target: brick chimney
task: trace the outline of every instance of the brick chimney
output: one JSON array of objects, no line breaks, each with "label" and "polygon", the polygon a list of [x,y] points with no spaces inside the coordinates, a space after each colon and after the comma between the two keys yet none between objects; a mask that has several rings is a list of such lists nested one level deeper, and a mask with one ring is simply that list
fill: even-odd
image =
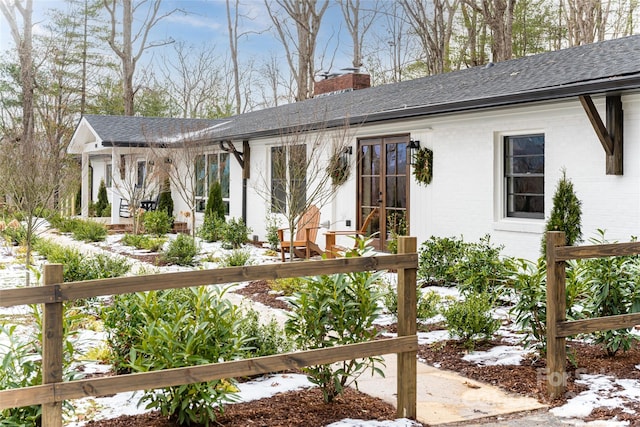
[{"label": "brick chimney", "polygon": [[349,73],[347,74],[340,75],[333,77],[329,77],[314,83],[314,97],[362,89],[369,88],[370,86],[370,75],[358,73]]}]

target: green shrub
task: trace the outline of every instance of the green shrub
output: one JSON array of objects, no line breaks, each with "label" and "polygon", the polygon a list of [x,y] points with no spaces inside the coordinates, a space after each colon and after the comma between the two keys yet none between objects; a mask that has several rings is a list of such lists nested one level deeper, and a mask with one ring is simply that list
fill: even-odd
[{"label": "green shrub", "polygon": [[104,254],[99,254],[87,257],[78,250],[74,248],[65,247],[45,239],[41,239],[34,245],[34,250],[47,259],[51,263],[59,263],[63,264],[63,277],[65,282],[90,280],[114,277],[119,277],[129,272],[131,267],[126,258]]},{"label": "green shrub", "polygon": [[278,278],[274,280],[271,280],[268,282],[269,286],[273,291],[281,293],[287,296],[291,296],[297,291],[298,291],[303,287],[305,279],[301,277],[292,277],[290,278]]},{"label": "green shrub", "polygon": [[[584,278],[589,288],[589,299],[584,306],[591,317],[602,317],[640,312],[640,291],[637,287],[638,273],[640,269],[640,260],[637,256],[627,257],[608,257],[583,260],[585,269]],[[627,351],[638,338],[630,329],[617,329],[619,330],[599,331],[594,333],[595,342],[602,345],[609,356],[613,356],[620,350]],[[604,230],[598,230],[598,237],[590,239],[590,243],[595,245],[610,243],[605,239]]]},{"label": "green shrub", "polygon": [[100,217],[103,216],[110,216],[111,214],[109,209],[108,215],[105,215],[108,204],[109,204],[108,199],[106,187],[104,180],[101,179],[99,186],[98,193],[97,201],[95,204],[95,208],[96,216]]},{"label": "green shrub", "polygon": [[[573,183],[567,178],[565,169],[562,169],[562,175],[557,184],[553,199],[553,204],[550,216],[545,226],[545,231],[564,231],[566,244],[570,246],[580,241],[582,236],[581,227],[581,202],[577,197],[574,190]],[[541,250],[544,257],[546,253],[546,232],[542,239],[542,246]]]},{"label": "green shrub", "polygon": [[163,258],[170,263],[185,266],[193,265],[195,257],[198,253],[198,250],[195,239],[188,235],[179,233],[176,239],[170,241],[167,249],[163,254]]},{"label": "green shrub", "polygon": [[62,233],[71,233],[82,224],[83,220],[76,218],[71,218],[60,216],[55,216],[50,219],[50,224],[57,229]]},{"label": "green shrub", "polygon": [[147,235],[135,234],[127,234],[122,237],[120,241],[123,245],[135,247],[137,249],[141,249],[148,250],[154,252],[159,252],[162,248],[167,239],[166,237],[159,237],[155,238]]},{"label": "green shrub", "polygon": [[462,256],[451,270],[456,279],[459,288],[463,293],[472,292],[478,293],[483,292],[501,293],[504,289],[503,285],[508,281],[510,269],[510,259],[503,260],[499,257],[503,246],[492,246],[489,235],[486,235],[477,243],[466,244]]},{"label": "green shrub", "polygon": [[528,347],[534,344],[541,353],[546,353],[546,264],[544,258],[540,258],[537,263],[521,259],[514,262],[511,276],[514,290],[518,297],[510,312],[515,316],[514,321],[525,332],[524,344]]},{"label": "green shrub", "polygon": [[211,183],[209,190],[208,197],[204,212],[205,216],[212,216],[217,218],[224,219],[225,218],[226,210],[223,200],[222,193],[222,189],[220,183],[216,180]]},{"label": "green shrub", "polygon": [[222,241],[230,246],[235,249],[240,247],[247,242],[248,238],[248,234],[252,231],[251,228],[247,227],[244,222],[241,218],[230,218],[227,223],[225,228],[223,230]]},{"label": "green shrub", "polygon": [[431,236],[430,239],[422,243],[419,252],[419,260],[418,277],[428,282],[446,285],[451,284],[456,281],[453,269],[463,256],[465,247],[464,241],[456,238],[442,238]]},{"label": "green shrub", "polygon": [[441,296],[436,292],[432,290],[428,290],[420,289],[417,296],[418,297],[417,304],[417,319],[427,319],[431,318],[435,316],[439,313],[439,308],[441,301]]},{"label": "green shrub", "polygon": [[225,267],[242,266],[251,264],[251,251],[244,249],[235,249],[225,254],[221,257],[220,262],[221,266]]},{"label": "green shrub", "polygon": [[76,226],[72,232],[74,239],[86,242],[95,242],[102,241],[106,238],[107,234],[107,228],[103,224],[93,221],[79,221]]},{"label": "green shrub", "polygon": [[[8,326],[0,323],[0,355],[2,353],[0,375],[0,390],[42,385],[42,329],[43,321],[41,308],[35,306],[31,306],[32,313],[36,324],[35,333],[25,336],[23,332],[18,333],[15,325]],[[41,405],[2,409],[0,411],[0,426],[10,426],[33,427],[41,425]],[[75,334],[71,325],[79,320],[79,314],[70,314],[67,309],[63,321],[63,359],[62,374],[64,382],[73,380],[76,374],[71,365],[76,358],[76,350],[69,338]],[[65,402],[63,409],[68,410],[73,409],[69,403]]]},{"label": "green shrub", "polygon": [[278,233],[278,229],[281,228],[281,222],[279,216],[272,214],[268,214],[266,220],[266,238],[269,244],[270,249],[276,251],[279,247],[280,241]]},{"label": "green shrub", "polygon": [[158,203],[157,210],[166,212],[168,216],[171,220],[173,226],[173,215],[174,205],[173,200],[171,194],[171,189],[170,180],[168,177],[164,182],[160,191],[158,199]]},{"label": "green shrub", "polygon": [[[222,296],[224,292],[209,291],[206,286],[197,288],[173,290],[161,293],[150,292],[138,297],[143,329],[140,342],[132,345],[130,352],[130,361],[133,372],[145,372],[232,360],[242,356],[247,339],[241,334],[242,312]],[[223,410],[222,403],[233,400],[235,388],[230,380],[211,381],[146,391],[141,399],[146,405],[146,409],[155,409],[181,425],[202,424],[209,426]]]},{"label": "green shrub", "polygon": [[226,227],[226,223],[224,218],[220,218],[212,216],[205,216],[202,226],[198,229],[198,236],[207,242],[212,242],[221,240],[223,236],[224,231]]},{"label": "green shrub", "polygon": [[6,224],[3,223],[3,227],[0,231],[0,235],[11,245],[17,246],[19,245],[23,245],[26,243],[27,233],[26,229],[17,219],[13,219]]},{"label": "green shrub", "polygon": [[460,339],[468,349],[473,349],[476,342],[490,339],[500,326],[500,321],[492,318],[491,312],[492,306],[492,296],[484,293],[472,293],[467,294],[464,300],[455,301],[443,309],[442,313],[446,320],[448,330],[452,338],[456,337]]},{"label": "green shrub", "polygon": [[271,319],[267,324],[260,324],[260,316],[257,311],[250,309],[243,315],[243,319],[240,328],[240,335],[247,338],[244,354],[244,358],[267,356],[288,352],[292,350],[293,344],[287,337],[282,327],[277,323],[275,319]]},{"label": "green shrub", "polygon": [[170,232],[172,227],[172,220],[166,212],[166,211],[161,210],[146,212],[143,217],[143,223],[145,232],[153,235],[160,236],[164,235]]},{"label": "green shrub", "polygon": [[[378,335],[373,323],[381,311],[377,302],[378,296],[378,283],[382,273],[358,272],[359,273],[339,274],[310,278],[305,281],[304,286],[289,299],[293,307],[285,326],[288,335],[292,337],[299,349],[322,348],[372,340]],[[331,402],[351,383],[357,383],[357,378],[367,369],[381,373],[376,364],[382,361],[377,356],[363,359],[342,361],[335,364],[321,365],[303,368],[311,382],[319,386],[322,391],[325,402]]]}]

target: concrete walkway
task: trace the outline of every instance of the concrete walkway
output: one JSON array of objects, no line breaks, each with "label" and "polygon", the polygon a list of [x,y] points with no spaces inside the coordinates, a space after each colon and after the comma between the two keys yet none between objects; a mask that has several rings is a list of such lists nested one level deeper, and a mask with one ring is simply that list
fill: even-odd
[{"label": "concrete walkway", "polygon": [[[467,423],[474,420],[480,422],[483,418],[503,416],[510,414],[532,411],[547,410],[546,406],[540,403],[535,399],[507,393],[496,387],[469,379],[453,372],[435,368],[419,362],[417,368],[417,420],[430,426],[457,423],[464,425],[472,425]],[[395,406],[396,402],[397,376],[396,355],[387,355],[383,357],[387,368],[383,368],[386,377],[363,375],[358,381],[360,391],[381,399]],[[545,423],[540,425],[554,425]],[[517,424],[521,426],[526,424]]]}]

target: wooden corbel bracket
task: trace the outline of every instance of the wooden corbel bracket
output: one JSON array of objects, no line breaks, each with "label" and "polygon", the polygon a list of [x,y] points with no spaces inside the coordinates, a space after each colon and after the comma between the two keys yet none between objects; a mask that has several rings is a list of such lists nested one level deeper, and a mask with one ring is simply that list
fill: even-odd
[{"label": "wooden corbel bracket", "polygon": [[602,119],[590,96],[588,95],[580,95],[580,101],[606,153],[606,174],[611,175],[623,175],[623,115],[622,104],[620,95],[606,95],[606,125]]},{"label": "wooden corbel bracket", "polygon": [[243,171],[243,179],[250,179],[249,168],[250,162],[249,157],[250,153],[250,149],[248,141],[243,141],[243,151],[241,152],[236,149],[234,145],[231,141],[220,141],[219,144],[220,149],[226,152],[232,153],[238,162],[241,167]]}]

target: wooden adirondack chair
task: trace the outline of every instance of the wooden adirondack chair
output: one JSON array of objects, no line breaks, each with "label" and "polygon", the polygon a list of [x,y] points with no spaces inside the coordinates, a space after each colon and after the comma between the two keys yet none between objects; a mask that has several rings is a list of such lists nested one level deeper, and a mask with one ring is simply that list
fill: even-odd
[{"label": "wooden adirondack chair", "polygon": [[297,228],[292,249],[290,240],[287,237],[286,240],[284,231],[288,228],[282,228],[278,230],[278,235],[280,242],[281,260],[285,262],[285,251],[300,257],[309,258],[314,255],[319,255],[323,253],[319,246],[315,243],[319,226],[320,212],[316,206],[312,205],[300,216],[297,224]]},{"label": "wooden adirondack chair", "polygon": [[[370,224],[374,217],[378,214],[379,208],[375,207],[367,216],[363,222],[359,230],[338,230],[328,231],[326,234],[326,248],[327,258],[334,258],[348,252],[350,249],[335,244],[337,234],[338,235],[350,235],[362,237],[366,235]],[[354,248],[357,247],[357,240],[354,244]]]}]

